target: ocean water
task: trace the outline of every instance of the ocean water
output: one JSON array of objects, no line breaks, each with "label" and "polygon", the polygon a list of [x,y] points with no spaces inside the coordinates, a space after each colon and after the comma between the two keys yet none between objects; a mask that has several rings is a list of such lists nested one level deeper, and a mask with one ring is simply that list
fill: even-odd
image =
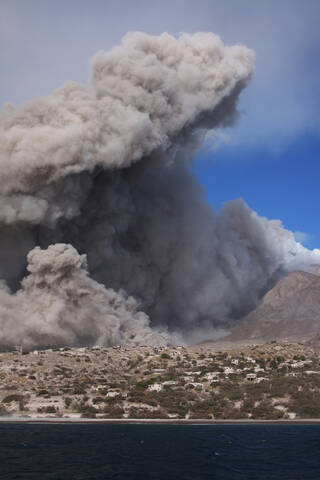
[{"label": "ocean water", "polygon": [[155,425],[137,424],[133,425],[91,424],[17,424],[0,424],[0,479],[83,480],[95,479],[176,480],[220,479],[229,480],[272,480],[320,480],[320,425]]}]

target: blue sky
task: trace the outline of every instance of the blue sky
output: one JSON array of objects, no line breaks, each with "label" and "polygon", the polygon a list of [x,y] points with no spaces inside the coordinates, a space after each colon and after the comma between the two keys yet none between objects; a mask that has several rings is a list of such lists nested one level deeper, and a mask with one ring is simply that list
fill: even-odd
[{"label": "blue sky", "polygon": [[198,155],[194,169],[205,189],[208,200],[217,208],[224,202],[241,196],[261,215],[282,220],[285,226],[293,231],[303,232],[299,236],[309,248],[320,247],[320,225],[318,221],[319,190],[320,102],[320,37],[319,32],[320,4],[318,0],[166,0],[159,2],[146,0],[28,0],[3,0],[0,4],[0,105],[8,101],[19,104],[38,95],[46,95],[66,81],[71,80],[88,83],[90,59],[97,50],[109,48],[118,43],[128,30],[142,30],[154,35],[166,31],[177,36],[180,32],[211,31],[220,35],[225,43],[242,43],[256,50],[256,72],[250,85],[242,95],[239,105],[242,114],[237,125],[210,137]]},{"label": "blue sky", "polygon": [[217,209],[222,203],[234,198],[242,197],[255,210],[261,215],[270,219],[276,218],[281,219],[285,227],[297,233],[295,238],[309,248],[319,248],[320,232],[317,209],[320,202],[319,180],[320,176],[319,152],[320,148],[320,137],[313,134],[304,134],[298,136],[294,141],[290,142],[280,154],[274,154],[267,149],[257,148],[249,154],[241,151],[235,156],[223,147],[218,150],[213,157],[212,153],[203,151],[199,153],[193,168],[205,189],[207,198]]}]

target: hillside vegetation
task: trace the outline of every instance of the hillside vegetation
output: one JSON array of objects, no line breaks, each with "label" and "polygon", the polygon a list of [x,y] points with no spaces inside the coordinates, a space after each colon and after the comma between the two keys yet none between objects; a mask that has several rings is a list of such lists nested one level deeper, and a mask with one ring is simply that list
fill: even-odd
[{"label": "hillside vegetation", "polygon": [[248,347],[241,350],[216,351],[211,347],[191,347],[159,348],[145,347],[127,348],[121,347],[105,348],[101,347],[36,351],[21,355],[16,352],[0,354],[0,414],[5,415],[15,414],[28,417],[103,418],[114,418],[241,419],[320,418],[320,358],[316,341],[303,344],[283,342],[279,343],[274,342]]}]

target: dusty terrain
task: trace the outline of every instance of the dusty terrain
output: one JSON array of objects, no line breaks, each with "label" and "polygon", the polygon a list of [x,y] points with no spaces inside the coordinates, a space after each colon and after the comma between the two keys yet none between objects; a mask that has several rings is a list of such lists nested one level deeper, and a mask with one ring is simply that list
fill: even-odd
[{"label": "dusty terrain", "polygon": [[64,348],[53,350],[35,351],[24,354],[14,352],[0,353],[0,409],[2,416],[15,415],[33,418],[53,417],[68,418],[131,418],[188,419],[197,418],[210,419],[279,419],[320,418],[320,366],[319,337],[305,343],[273,342],[248,346],[241,345],[225,351],[217,350],[222,346],[217,344],[192,347],[161,348],[145,347],[128,348],[122,347]]},{"label": "dusty terrain", "polygon": [[320,329],[320,276],[307,272],[297,271],[291,273],[282,279],[270,290],[266,293],[257,307],[232,328],[229,336],[225,338],[225,341],[237,341],[249,339],[260,342],[269,340],[278,339],[295,340],[309,337],[317,333]]}]

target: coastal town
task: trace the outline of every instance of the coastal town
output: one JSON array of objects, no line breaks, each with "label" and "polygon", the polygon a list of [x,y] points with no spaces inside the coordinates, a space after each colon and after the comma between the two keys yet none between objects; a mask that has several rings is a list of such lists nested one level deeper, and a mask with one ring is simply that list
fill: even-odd
[{"label": "coastal town", "polygon": [[271,342],[219,351],[215,345],[200,345],[192,347],[176,346],[171,348],[146,346],[132,347],[116,346],[107,348],[98,346],[77,348],[68,347],[24,352],[19,348],[13,352],[0,353],[0,413],[2,417],[78,419],[82,418],[109,419],[229,419],[275,420],[282,419],[320,418],[320,360],[319,337],[307,342]]}]

